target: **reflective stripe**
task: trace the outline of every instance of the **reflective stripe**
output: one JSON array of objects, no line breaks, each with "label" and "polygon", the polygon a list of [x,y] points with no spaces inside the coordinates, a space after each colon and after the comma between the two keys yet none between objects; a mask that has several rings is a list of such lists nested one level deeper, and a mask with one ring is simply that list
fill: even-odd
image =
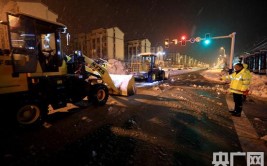
[{"label": "reflective stripe", "polygon": [[238,89],[230,88],[230,90],[239,91],[237,92],[242,92],[242,91]]},{"label": "reflective stripe", "polygon": [[237,81],[241,80],[242,81],[244,79],[240,78],[232,78],[232,80],[239,80]]},{"label": "reflective stripe", "polygon": [[243,94],[243,92],[242,91],[230,88],[230,92],[241,94]]}]

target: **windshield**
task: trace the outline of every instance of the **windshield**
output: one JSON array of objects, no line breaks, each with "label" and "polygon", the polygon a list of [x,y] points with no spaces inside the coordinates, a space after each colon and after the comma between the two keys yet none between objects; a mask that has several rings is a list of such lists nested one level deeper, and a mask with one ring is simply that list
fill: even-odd
[{"label": "windshield", "polygon": [[62,59],[61,47],[60,34],[64,27],[53,23],[44,21],[40,19],[20,14],[16,15],[8,14],[9,27],[10,33],[10,39],[11,49],[16,56],[21,58],[23,56],[28,56],[28,63],[16,63],[15,69],[17,68],[20,70],[16,72],[35,72],[36,68],[37,60],[39,60],[41,66],[44,71],[57,71],[59,66],[61,66],[63,58]]},{"label": "windshield", "polygon": [[21,48],[29,50],[32,50],[36,48],[36,44],[35,46],[36,40],[36,36],[34,32],[34,28],[33,24],[34,24],[32,20],[26,19],[22,19],[21,17],[17,17],[12,15],[8,15],[9,20],[10,32],[11,42],[11,46],[14,48]]}]

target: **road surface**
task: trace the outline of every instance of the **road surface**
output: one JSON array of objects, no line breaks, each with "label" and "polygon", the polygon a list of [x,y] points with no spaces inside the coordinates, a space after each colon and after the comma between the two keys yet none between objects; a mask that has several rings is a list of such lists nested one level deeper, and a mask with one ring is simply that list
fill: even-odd
[{"label": "road surface", "polygon": [[[1,161],[0,165],[25,165],[29,166],[34,165],[43,166],[60,164],[61,165],[73,165],[77,166],[90,165],[126,165],[150,166],[194,165],[203,166],[210,165],[219,161],[213,155],[221,152],[226,153],[229,157],[228,161],[230,162],[230,154],[237,152],[244,152],[246,156],[235,157],[233,161],[235,165],[246,165],[247,153],[254,150],[250,145],[265,146],[261,140],[256,135],[260,133],[251,124],[248,118],[244,115],[239,119],[234,119],[228,112],[230,105],[224,90],[228,85],[208,81],[197,72],[187,73],[176,76],[173,76],[167,80],[151,86],[138,87],[136,95],[127,97],[119,96],[111,96],[105,106],[101,107],[90,106],[86,108],[78,108],[74,106],[68,110],[61,110],[51,113],[43,127],[32,130],[24,130],[3,125],[0,127],[1,135],[0,147],[1,151]],[[240,119],[245,119],[244,127],[251,126],[253,133],[244,138],[241,131],[245,131],[239,124]],[[247,102],[245,108],[253,107]],[[254,114],[249,116],[253,119]],[[265,134],[263,130],[261,134]],[[256,100],[249,99],[255,102]]]}]

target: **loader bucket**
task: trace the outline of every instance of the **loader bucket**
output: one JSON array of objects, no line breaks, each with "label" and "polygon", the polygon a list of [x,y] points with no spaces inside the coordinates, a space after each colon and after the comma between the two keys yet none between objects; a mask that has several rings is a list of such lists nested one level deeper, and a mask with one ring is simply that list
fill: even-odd
[{"label": "loader bucket", "polygon": [[117,95],[128,96],[132,95],[136,93],[135,82],[133,75],[125,75],[109,74],[109,73],[106,68],[98,64],[92,59],[83,55],[85,61],[86,67],[85,65],[85,70],[92,73],[93,70],[99,74],[104,82],[108,85],[110,93],[111,94]]},{"label": "loader bucket", "polygon": [[124,75],[110,74],[110,76],[112,80],[113,81],[115,86],[119,91],[119,93],[115,92],[111,93],[115,95],[119,95],[126,96],[134,95],[136,92],[135,80],[133,76],[134,75]]}]

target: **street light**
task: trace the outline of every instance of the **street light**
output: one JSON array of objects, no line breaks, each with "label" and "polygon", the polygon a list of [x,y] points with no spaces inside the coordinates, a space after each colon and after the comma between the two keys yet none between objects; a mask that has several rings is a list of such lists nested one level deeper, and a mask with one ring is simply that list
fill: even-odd
[{"label": "street light", "polygon": [[223,57],[224,67],[228,66],[227,65],[227,60],[225,52],[225,49],[226,48],[222,47],[219,49],[223,51]]},{"label": "street light", "polygon": [[223,50],[223,57],[226,57],[225,52],[225,51],[224,47],[219,48],[222,50]]}]

